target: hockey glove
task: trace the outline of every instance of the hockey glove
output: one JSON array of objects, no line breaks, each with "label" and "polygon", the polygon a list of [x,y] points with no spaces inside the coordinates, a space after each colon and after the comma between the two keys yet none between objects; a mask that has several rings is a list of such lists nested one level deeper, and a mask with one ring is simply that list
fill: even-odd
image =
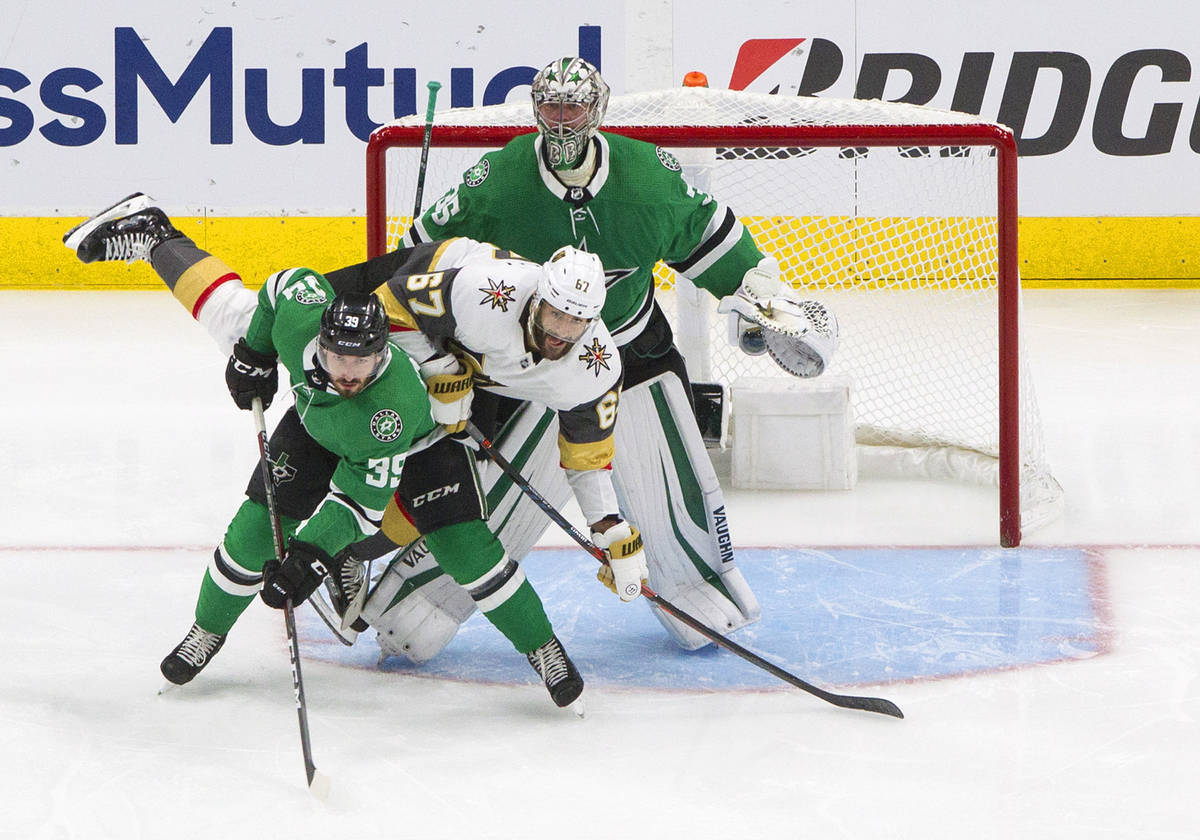
[{"label": "hockey glove", "polygon": [[270,559],[263,569],[263,587],[260,598],[269,606],[276,609],[283,609],[289,598],[295,607],[303,603],[317,588],[333,566],[333,561],[329,554],[314,544],[292,539],[282,564]]},{"label": "hockey glove", "polygon": [[626,602],[636,599],[641,593],[642,583],[649,577],[640,533],[626,521],[620,521],[603,532],[593,531],[591,537],[594,544],[603,550],[608,564],[601,566],[596,578]]},{"label": "hockey glove", "polygon": [[781,280],[778,261],[771,257],[763,257],[756,266],[746,271],[740,286],[733,294],[721,299],[718,306],[718,313],[729,313],[729,342],[751,356],[763,355],[767,350],[761,319],[754,317],[760,309],[769,305],[772,300],[787,295],[790,291]]},{"label": "hockey glove", "polygon": [[431,414],[434,421],[442,425],[448,433],[455,434],[463,431],[470,414],[473,392],[472,372],[453,357],[448,357],[448,362],[439,360],[438,367],[450,367],[439,371],[431,362],[422,366],[431,406]]},{"label": "hockey glove", "polygon": [[225,377],[228,389],[236,405],[243,410],[251,410],[254,397],[261,398],[264,410],[269,407],[278,388],[277,355],[261,353],[251,348],[243,336],[234,347],[226,368]]}]

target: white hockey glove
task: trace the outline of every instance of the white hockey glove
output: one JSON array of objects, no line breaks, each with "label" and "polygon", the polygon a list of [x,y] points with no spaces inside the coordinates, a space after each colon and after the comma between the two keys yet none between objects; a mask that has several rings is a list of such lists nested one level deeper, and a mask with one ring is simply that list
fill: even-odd
[{"label": "white hockey glove", "polygon": [[748,270],[739,289],[733,294],[720,299],[717,312],[730,314],[730,341],[748,354],[757,356],[767,351],[783,369],[795,376],[808,378],[820,375],[831,361],[838,344],[838,326],[835,316],[820,301],[799,301],[793,291],[785,286],[779,277],[778,263],[772,258],[764,257],[756,267]]},{"label": "white hockey glove", "polygon": [[442,356],[423,363],[420,367],[429,395],[432,418],[451,434],[462,432],[470,415],[473,392],[473,373],[453,356]]},{"label": "white hockey glove", "polygon": [[648,577],[648,571],[642,547],[642,539],[640,533],[626,521],[620,521],[603,532],[593,531],[591,535],[593,543],[604,551],[607,562],[597,573],[597,579],[626,602],[634,600],[641,594],[642,585]]},{"label": "white hockey glove", "polygon": [[760,306],[771,300],[782,297],[789,291],[781,279],[779,265],[773,257],[763,257],[756,266],[746,271],[741,284],[734,294],[720,299],[717,312],[729,314],[728,325],[728,337],[731,344],[749,355],[757,356],[767,352],[762,327],[753,316]]}]

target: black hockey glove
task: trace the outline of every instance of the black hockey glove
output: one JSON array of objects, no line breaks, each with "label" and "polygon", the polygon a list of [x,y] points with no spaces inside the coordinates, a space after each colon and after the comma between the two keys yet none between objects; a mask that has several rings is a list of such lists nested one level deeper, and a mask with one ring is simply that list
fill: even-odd
[{"label": "black hockey glove", "polygon": [[266,354],[253,350],[242,337],[234,347],[226,368],[225,377],[228,388],[235,403],[241,410],[251,410],[254,397],[261,397],[264,409],[269,407],[278,388],[277,356],[273,354]]},{"label": "black hockey glove", "polygon": [[283,609],[289,597],[294,607],[300,605],[314,592],[334,565],[331,556],[314,544],[292,539],[282,565],[273,559],[263,567],[263,587],[260,598],[269,606],[276,609]]}]

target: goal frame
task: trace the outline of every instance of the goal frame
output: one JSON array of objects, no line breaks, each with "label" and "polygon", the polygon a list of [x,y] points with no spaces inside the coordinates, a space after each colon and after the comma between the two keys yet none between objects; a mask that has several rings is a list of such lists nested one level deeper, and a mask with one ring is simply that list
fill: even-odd
[{"label": "goal frame", "polygon": [[[783,147],[881,147],[968,146],[993,148],[997,163],[997,280],[998,364],[997,377],[999,449],[998,464],[1000,543],[1004,548],[1021,545],[1020,475],[1021,471],[1020,416],[1019,300],[1017,146],[1011,129],[992,123],[885,125],[852,124],[789,126],[759,125],[719,126],[606,126],[601,130],[666,147],[705,148],[740,146]],[[386,248],[388,210],[386,178],[386,152],[393,147],[421,147],[424,136],[423,125],[389,125],[378,128],[369,139],[366,152],[366,221],[368,258],[383,254]],[[530,125],[461,126],[433,124],[431,142],[438,146],[499,148],[519,134],[533,133]]]}]

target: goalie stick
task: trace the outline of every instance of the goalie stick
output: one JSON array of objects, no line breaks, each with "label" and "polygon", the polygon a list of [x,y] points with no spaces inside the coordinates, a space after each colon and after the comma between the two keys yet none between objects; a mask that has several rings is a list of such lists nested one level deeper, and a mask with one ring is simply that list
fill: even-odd
[{"label": "goalie stick", "polygon": [[[903,712],[891,701],[881,698],[836,694],[809,683],[757,655],[709,627],[659,595],[643,583],[642,594],[672,616],[720,646],[782,680],[840,708],[873,712],[903,719]],[[602,563],[607,563],[603,551],[588,539],[542,496],[504,456],[500,454],[474,424],[468,421],[464,429],[480,447],[525,494],[585,550]]]},{"label": "goalie stick", "polygon": [[431,141],[434,113],[437,93],[442,85],[436,81],[428,81],[427,86],[429,91],[422,147],[414,201],[413,224],[415,224],[420,215],[424,183]]},{"label": "goalie stick", "polygon": [[[318,771],[313,761],[309,734],[306,704],[302,680],[300,656],[293,606],[289,597],[284,606],[285,622],[292,668],[293,683],[308,789],[321,800],[327,799],[331,784],[329,779]],[[264,482],[269,518],[271,522],[275,560],[282,565],[284,558],[283,534],[275,496],[266,426],[261,398],[256,397],[251,401],[257,434],[260,457],[260,468]]]}]

